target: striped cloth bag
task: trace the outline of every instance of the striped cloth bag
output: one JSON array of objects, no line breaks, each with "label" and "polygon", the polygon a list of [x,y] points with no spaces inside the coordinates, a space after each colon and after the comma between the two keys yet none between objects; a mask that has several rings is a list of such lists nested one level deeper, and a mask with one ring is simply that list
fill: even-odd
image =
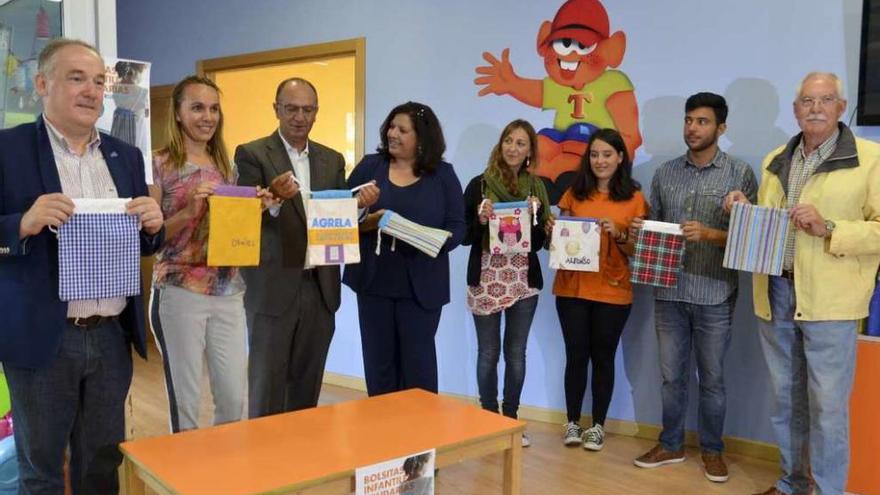
[{"label": "striped cloth bag", "polygon": [[140,293],[140,247],[138,218],[126,213],[125,205],[131,198],[110,198],[106,199],[74,198],[74,215],[57,229],[59,274],[59,299],[65,301],[133,296]]},{"label": "striped cloth bag", "polygon": [[392,236],[392,249],[394,251],[397,239],[407,243],[431,257],[436,258],[445,243],[453,235],[445,230],[424,226],[408,219],[390,210],[386,210],[379,222],[377,239],[376,254],[381,254],[381,237],[383,233]]},{"label": "striped cloth bag", "polygon": [[731,210],[726,247],[723,262],[725,268],[779,276],[782,272],[786,234],[789,227],[789,218],[787,210],[783,209],[758,206],[735,202]]},{"label": "striped cloth bag", "polygon": [[631,282],[667,288],[676,287],[684,252],[684,238],[679,224],[646,220],[636,235],[634,254],[631,258]]}]

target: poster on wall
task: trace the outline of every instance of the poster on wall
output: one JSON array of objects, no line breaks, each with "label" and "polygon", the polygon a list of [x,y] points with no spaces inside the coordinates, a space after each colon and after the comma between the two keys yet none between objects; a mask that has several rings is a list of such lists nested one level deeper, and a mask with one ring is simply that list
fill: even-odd
[{"label": "poster on wall", "polygon": [[0,1],[0,67],[6,70],[0,70],[0,128],[9,128],[34,121],[42,111],[42,103],[34,85],[34,78],[37,73],[38,55],[50,40],[62,35],[62,2],[48,2],[44,0],[17,0],[15,1]]},{"label": "poster on wall", "polygon": [[144,157],[146,183],[152,184],[151,144],[150,125],[150,63],[141,61],[105,57],[106,73],[103,112],[97,123],[98,129],[140,149]]},{"label": "poster on wall", "polygon": [[[623,30],[611,30],[611,20],[601,0],[566,0],[555,11],[547,6],[547,16],[554,16],[537,26],[537,57],[542,59],[545,72],[520,77],[512,62],[510,48],[504,48],[498,57],[487,50],[482,54],[485,64],[474,68],[477,76],[474,82],[480,89],[477,96],[495,95],[511,97],[528,105],[553,114],[552,123],[542,119],[549,125],[538,130],[538,163],[535,174],[544,179],[551,203],[556,204],[575,176],[591,135],[601,128],[611,128],[620,132],[630,159],[642,143],[634,85],[627,75],[619,69],[626,51],[626,36]],[[535,34],[518,32],[531,42]]]},{"label": "poster on wall", "polygon": [[356,488],[355,495],[434,495],[434,470],[436,450],[431,450],[403,457],[356,469]]}]

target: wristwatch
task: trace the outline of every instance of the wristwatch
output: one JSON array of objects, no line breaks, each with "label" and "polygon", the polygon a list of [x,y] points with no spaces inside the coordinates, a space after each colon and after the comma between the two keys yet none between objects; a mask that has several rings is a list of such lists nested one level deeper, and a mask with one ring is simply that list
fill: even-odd
[{"label": "wristwatch", "polygon": [[825,220],[824,224],[826,229],[826,233],[824,237],[826,238],[830,238],[831,237],[836,226],[835,222],[834,222],[830,220]]}]

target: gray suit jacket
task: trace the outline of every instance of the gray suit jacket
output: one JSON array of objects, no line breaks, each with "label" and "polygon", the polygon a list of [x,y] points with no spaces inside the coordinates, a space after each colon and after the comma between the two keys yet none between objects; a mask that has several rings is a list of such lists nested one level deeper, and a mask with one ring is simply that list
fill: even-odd
[{"label": "gray suit jacket", "polygon": [[[242,275],[248,285],[244,296],[246,311],[278,316],[294,302],[299,290],[307,245],[306,217],[301,194],[293,198],[284,202],[278,217],[272,217],[267,210],[263,215],[261,238],[261,257],[259,267],[242,269]],[[275,177],[293,169],[283,142],[277,131],[266,137],[238,146],[234,158],[239,174],[238,184],[242,185],[267,187]],[[313,141],[308,140],[311,190],[346,189],[344,158],[339,152]],[[331,313],[336,311],[340,304],[340,271],[338,266],[324,266],[315,268],[324,303]]]}]

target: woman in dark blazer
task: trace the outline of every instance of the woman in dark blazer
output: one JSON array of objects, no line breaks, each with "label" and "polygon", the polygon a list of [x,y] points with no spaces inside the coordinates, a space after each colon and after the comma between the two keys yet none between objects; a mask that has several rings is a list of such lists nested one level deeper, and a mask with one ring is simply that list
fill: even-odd
[{"label": "woman in dark blazer", "polygon": [[[381,126],[381,145],[375,154],[365,156],[348,179],[351,188],[374,180],[381,191],[380,199],[373,205],[361,226],[360,247],[362,263],[346,266],[343,283],[356,292],[367,388],[370,396],[411,388],[420,388],[434,392],[438,390],[436,351],[434,340],[443,305],[449,302],[449,269],[448,252],[458,246],[465,234],[462,188],[451,164],[442,161],[445,144],[440,124],[431,108],[420,103],[408,102],[393,108]],[[380,254],[376,254],[377,224],[385,210],[390,210],[418,224],[445,230],[452,234],[435,259],[403,242],[392,243],[391,235],[382,236]]]}]

